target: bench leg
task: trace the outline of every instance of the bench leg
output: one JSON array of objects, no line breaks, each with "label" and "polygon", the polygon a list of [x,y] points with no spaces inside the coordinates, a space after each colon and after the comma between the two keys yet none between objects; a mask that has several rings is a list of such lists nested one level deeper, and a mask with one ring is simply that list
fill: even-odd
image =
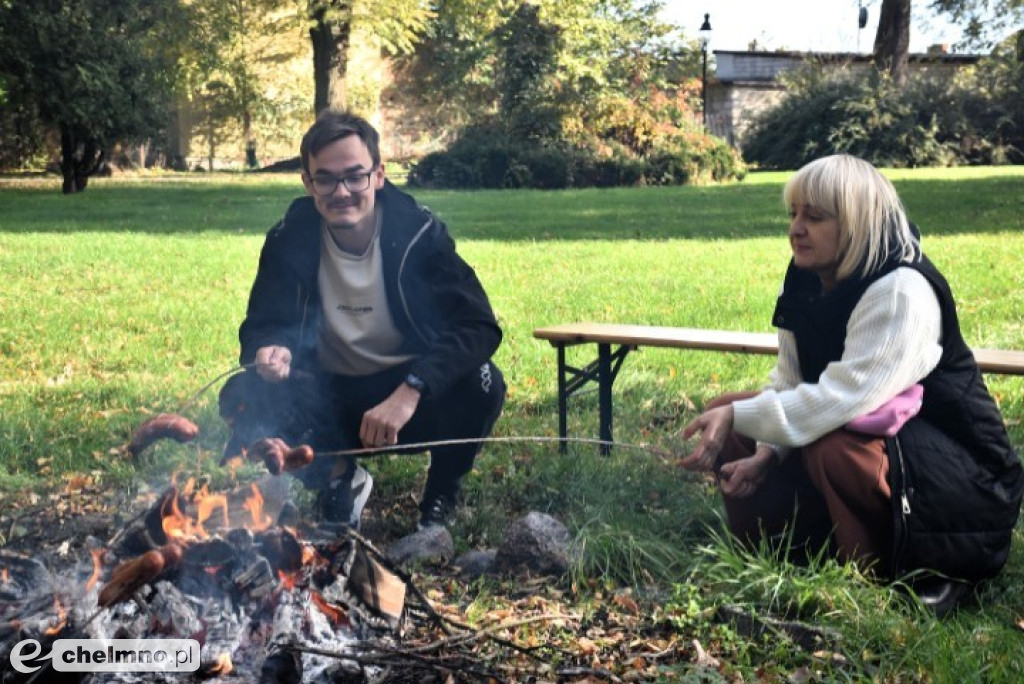
[{"label": "bench leg", "polygon": [[565,345],[559,344],[557,348],[558,372],[558,433],[560,438],[559,451],[563,454],[567,453],[567,407],[568,399],[567,376],[565,357]]},{"label": "bench leg", "polygon": [[614,378],[612,370],[612,356],[609,344],[598,344],[598,364],[599,436],[601,441],[606,443],[601,445],[600,450],[603,455],[610,454],[610,444],[613,440],[612,431],[612,418],[613,414],[612,399],[612,386]]},{"label": "bench leg", "polygon": [[620,346],[613,352],[609,343],[598,343],[598,357],[581,369],[568,364],[566,358],[566,343],[553,343],[557,350],[558,374],[558,430],[560,441],[559,452],[565,454],[568,449],[567,416],[569,397],[590,382],[596,382],[598,386],[599,420],[599,438],[603,443],[600,448],[602,454],[610,454],[612,438],[612,417],[613,413],[612,388],[615,379],[627,355],[634,347],[624,345]]}]

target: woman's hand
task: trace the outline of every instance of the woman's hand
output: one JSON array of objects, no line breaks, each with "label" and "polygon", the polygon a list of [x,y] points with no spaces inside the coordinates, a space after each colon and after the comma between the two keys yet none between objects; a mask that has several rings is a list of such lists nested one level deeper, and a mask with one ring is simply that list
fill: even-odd
[{"label": "woman's hand", "polygon": [[680,460],[680,465],[689,470],[700,471],[707,471],[712,470],[723,448],[726,438],[732,430],[733,419],[734,415],[732,405],[728,404],[704,412],[683,429],[682,436],[684,440],[688,439],[696,433],[700,431],[700,440],[693,452]]},{"label": "woman's hand", "polygon": [[724,495],[742,498],[749,496],[754,493],[764,480],[768,472],[776,460],[775,452],[770,447],[760,446],[752,456],[723,464],[719,472],[719,486]]}]

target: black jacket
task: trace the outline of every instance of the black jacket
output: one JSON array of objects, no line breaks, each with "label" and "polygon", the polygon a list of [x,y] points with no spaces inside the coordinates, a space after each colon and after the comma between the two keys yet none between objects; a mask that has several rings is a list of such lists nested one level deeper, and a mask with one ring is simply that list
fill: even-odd
[{"label": "black jacket", "polygon": [[[485,363],[499,346],[502,335],[484,290],[471,267],[456,254],[455,245],[443,223],[388,181],[375,197],[384,214],[380,237],[386,294],[391,313],[406,342],[401,352],[416,355],[410,369],[425,381],[429,394],[442,394],[453,382]],[[283,219],[268,232],[249,299],[247,314],[239,330],[242,365],[252,363],[259,348],[270,345],[285,346],[293,352],[292,368],[320,372],[316,352],[322,315],[317,276],[319,267],[321,218],[311,197],[302,197],[292,202]]]},{"label": "black jacket", "polygon": [[985,385],[976,362],[961,334],[953,296],[945,279],[926,257],[913,264],[892,262],[867,279],[849,278],[824,295],[818,276],[790,265],[773,319],[775,325],[794,332],[801,374],[805,382],[816,382],[828,363],[841,359],[848,320],[864,292],[874,282],[897,267],[914,268],[929,281],[939,301],[942,318],[942,355],[936,368],[921,381],[924,391],[922,411],[894,437],[886,439],[894,522],[893,577],[922,567],[965,579],[980,579],[996,575],[1006,562],[1024,491],[1021,462],[1010,443],[999,409]]}]

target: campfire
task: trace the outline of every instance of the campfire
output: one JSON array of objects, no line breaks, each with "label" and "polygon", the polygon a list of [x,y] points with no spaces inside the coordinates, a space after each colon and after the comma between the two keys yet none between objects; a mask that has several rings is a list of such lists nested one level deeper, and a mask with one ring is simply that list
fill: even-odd
[{"label": "campfire", "polygon": [[[297,510],[270,485],[249,484],[218,492],[190,477],[179,484],[176,477],[148,508],[121,528],[111,539],[91,550],[88,567],[67,568],[55,574],[38,560],[0,550],[0,674],[0,682],[52,681],[46,675],[51,644],[60,639],[195,639],[201,646],[201,665],[190,681],[334,681],[344,673],[358,681],[368,676],[356,661],[346,661],[343,654],[362,639],[398,637],[404,621],[407,585],[370,543],[348,528],[297,531]],[[307,446],[291,450],[281,441],[264,440],[249,451],[275,473],[308,463],[313,453]],[[12,669],[11,652],[19,642],[32,639],[41,645],[34,675],[16,675]],[[163,415],[155,431],[133,435],[132,450],[143,448],[157,438],[192,439],[199,430],[182,431]],[[146,682],[163,680],[131,674],[104,673],[101,679],[68,679],[60,681]],[[182,682],[181,673],[172,673],[166,681]]]},{"label": "campfire", "polygon": [[[581,617],[527,599],[522,618],[497,609],[482,627],[469,624],[447,605],[436,609],[432,602],[442,595],[435,586],[429,600],[399,564],[409,557],[402,541],[414,540],[424,552],[448,534],[426,529],[390,545],[387,556],[349,526],[313,525],[302,521],[282,477],[266,476],[257,483],[239,484],[234,473],[244,460],[261,463],[272,476],[304,466],[315,456],[308,446],[291,447],[279,439],[265,439],[249,445],[240,460],[225,462],[233,486],[223,490],[193,477],[171,477],[171,483],[145,501],[144,510],[101,540],[90,536],[75,562],[67,541],[41,559],[0,549],[0,684],[59,681],[92,684],[134,684],[140,682],[321,682],[498,681],[530,672],[554,675],[563,682],[605,671],[569,661],[559,667],[546,659],[565,660],[569,652],[537,644],[535,635],[521,643],[508,632],[546,622],[561,635],[566,624],[578,624]],[[172,672],[128,672],[108,670],[71,674],[61,669],[70,644],[100,643],[96,658],[121,644],[150,644],[153,640],[187,644],[189,669]],[[537,569],[542,575],[562,561],[557,522],[533,513],[518,521],[491,559],[500,572]],[[176,414],[161,414],[140,425],[122,452],[133,457],[161,438],[188,443],[198,435],[198,427]],[[586,651],[573,661],[591,658]]]}]

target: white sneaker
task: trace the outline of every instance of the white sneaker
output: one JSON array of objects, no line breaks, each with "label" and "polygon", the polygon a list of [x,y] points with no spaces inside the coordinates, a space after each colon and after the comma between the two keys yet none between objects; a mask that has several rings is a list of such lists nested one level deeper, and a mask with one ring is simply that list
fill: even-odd
[{"label": "white sneaker", "polygon": [[356,465],[351,477],[343,477],[332,481],[326,489],[322,490],[318,498],[319,507],[325,521],[332,523],[344,523],[357,530],[359,530],[362,512],[369,498],[373,484],[373,480],[371,476],[363,467]]},{"label": "white sneaker", "polygon": [[361,516],[364,508],[370,496],[373,485],[373,479],[369,472],[361,466],[357,465],[353,474],[351,482],[352,502],[352,509],[349,521],[350,526],[357,530],[360,528]]}]

